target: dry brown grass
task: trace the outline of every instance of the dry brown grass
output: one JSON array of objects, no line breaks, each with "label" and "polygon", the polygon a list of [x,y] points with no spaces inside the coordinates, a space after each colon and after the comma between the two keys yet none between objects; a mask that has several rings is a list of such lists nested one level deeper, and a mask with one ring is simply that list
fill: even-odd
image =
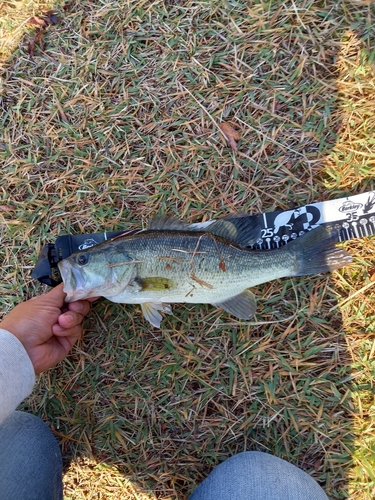
[{"label": "dry brown grass", "polygon": [[[175,214],[193,222],[240,210],[255,213],[373,190],[375,110],[374,41],[374,6],[345,2],[324,1],[280,2],[123,0],[94,2],[86,1],[54,4],[61,22],[43,29],[42,43],[30,57],[26,44],[35,36],[35,28],[24,21],[51,7],[36,1],[23,10],[21,3],[4,2],[2,30],[10,36],[4,41],[1,98],[2,117],[0,198],[1,306],[5,312],[21,299],[39,293],[40,287],[29,278],[41,246],[63,232],[90,232],[140,226],[157,213]],[[148,327],[137,308],[102,302],[94,307],[81,342],[66,362],[44,374],[24,407],[43,417],[57,435],[66,459],[66,494],[68,499],[182,499],[221,460],[246,448],[272,452],[305,469],[319,481],[332,499],[368,500],[374,497],[375,441],[372,434],[375,420],[374,387],[374,288],[363,289],[373,278],[373,241],[363,240],[345,243],[355,258],[354,265],[333,275],[278,281],[258,287],[259,307],[255,324],[241,323],[209,306],[181,306],[163,321],[161,332]],[[229,148],[218,126],[228,120],[241,134],[237,153]],[[8,43],[27,30],[17,49]]]}]

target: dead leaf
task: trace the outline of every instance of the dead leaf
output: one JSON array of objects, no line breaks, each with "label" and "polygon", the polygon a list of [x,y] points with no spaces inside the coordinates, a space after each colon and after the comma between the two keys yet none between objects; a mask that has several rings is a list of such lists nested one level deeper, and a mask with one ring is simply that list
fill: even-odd
[{"label": "dead leaf", "polygon": [[29,55],[32,57],[34,56],[35,46],[38,45],[42,49],[40,50],[44,50],[44,45],[42,39],[44,34],[42,30],[39,30],[32,39],[28,42],[27,46]]},{"label": "dead leaf", "polygon": [[49,25],[54,25],[58,24],[60,20],[58,16],[52,11],[48,11],[43,13],[44,14],[40,17],[38,16],[34,16],[30,18],[27,22],[29,24],[42,27],[43,28],[47,27]]},{"label": "dead leaf", "polygon": [[35,16],[31,18],[30,18],[27,23],[33,25],[39,26],[42,27],[46,27],[47,25],[47,24],[46,20],[38,17],[39,16]]},{"label": "dead leaf", "polygon": [[320,460],[316,461],[314,464],[314,468],[315,472],[318,472],[322,464],[322,461]]},{"label": "dead leaf", "polygon": [[375,266],[373,266],[368,269],[368,274],[371,282],[374,282],[375,280]]},{"label": "dead leaf", "polygon": [[5,212],[10,213],[14,211],[14,207],[13,207],[6,205],[0,205],[0,212]]},{"label": "dead leaf", "polygon": [[240,138],[240,136],[238,132],[227,122],[222,122],[222,123],[218,125],[222,132],[229,143],[230,147],[235,151],[237,151],[237,142]]}]

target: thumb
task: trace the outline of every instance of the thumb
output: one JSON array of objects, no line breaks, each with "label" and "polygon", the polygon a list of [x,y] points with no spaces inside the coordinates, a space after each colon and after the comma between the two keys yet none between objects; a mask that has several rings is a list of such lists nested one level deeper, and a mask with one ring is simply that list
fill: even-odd
[{"label": "thumb", "polygon": [[[53,288],[45,294],[49,299],[53,301],[56,306],[60,308],[64,305],[66,294],[63,290],[64,284],[62,283],[57,286]],[[42,296],[39,297],[43,297],[43,294]]]}]

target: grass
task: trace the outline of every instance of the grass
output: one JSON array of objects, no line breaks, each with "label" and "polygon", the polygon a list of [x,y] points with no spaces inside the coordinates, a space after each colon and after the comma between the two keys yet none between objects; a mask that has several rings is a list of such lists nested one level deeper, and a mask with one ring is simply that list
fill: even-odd
[{"label": "grass", "polygon": [[[375,103],[374,6],[351,1],[246,2],[234,1],[86,1],[66,3],[4,2],[1,13],[2,44],[0,154],[3,172],[0,180],[1,308],[4,313],[20,301],[43,291],[29,276],[42,246],[64,232],[78,233],[138,227],[158,213],[172,213],[193,223],[239,210],[256,213],[373,190]],[[374,288],[361,289],[372,283],[374,252],[371,238],[344,243],[354,257],[353,265],[331,275],[277,281],[257,287],[258,311],[254,323],[239,322],[210,306],[180,305],[163,322],[160,332],[146,325],[137,306],[120,306],[104,301],[96,304],[85,325],[85,336],[66,361],[41,376],[35,390],[22,407],[44,418],[60,441],[66,462],[65,489],[66,499],[182,499],[218,463],[236,452],[251,448],[271,452],[303,468],[319,481],[331,499],[369,500],[374,497],[375,480],[374,399]],[[41,42],[30,56],[28,45],[39,29],[25,21],[54,8],[61,21],[42,29]],[[237,153],[228,146],[218,127],[226,120],[240,133]]]}]

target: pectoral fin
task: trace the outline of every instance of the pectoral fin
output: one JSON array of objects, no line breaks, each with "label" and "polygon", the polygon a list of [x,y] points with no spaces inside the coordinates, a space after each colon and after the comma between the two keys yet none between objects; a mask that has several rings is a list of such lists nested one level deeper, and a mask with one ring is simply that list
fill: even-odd
[{"label": "pectoral fin", "polygon": [[227,312],[238,318],[243,319],[249,320],[255,313],[256,309],[256,299],[254,295],[251,291],[247,289],[240,294],[230,298],[222,302],[211,304],[215,306],[223,309]]},{"label": "pectoral fin", "polygon": [[142,303],[141,306],[144,316],[155,328],[160,328],[160,323],[162,319],[161,314],[157,311],[161,311],[167,314],[172,314],[171,306],[169,304],[161,303]]}]

